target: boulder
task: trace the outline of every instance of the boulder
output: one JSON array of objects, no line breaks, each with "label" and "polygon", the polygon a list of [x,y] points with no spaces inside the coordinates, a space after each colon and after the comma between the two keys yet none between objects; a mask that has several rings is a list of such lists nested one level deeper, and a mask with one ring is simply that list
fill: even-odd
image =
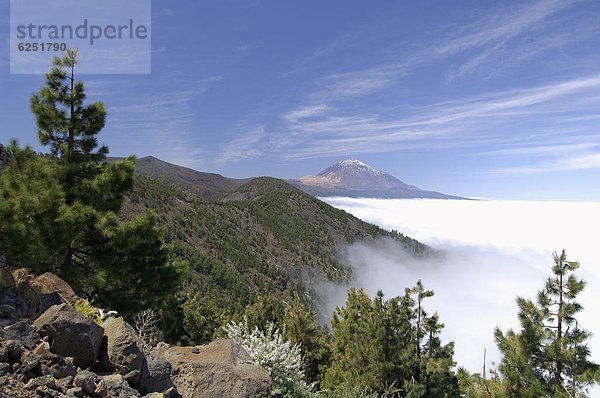
[{"label": "boulder", "polygon": [[104,330],[90,319],[76,311],[67,304],[61,304],[50,308],[34,321],[33,325],[42,336],[48,336],[50,345],[51,352],[66,357],[72,357],[74,365],[84,369],[93,367],[100,350]]},{"label": "boulder", "polygon": [[138,381],[141,373],[144,360],[144,355],[142,349],[142,343],[137,336],[135,331],[122,317],[116,318],[110,317],[102,323],[104,334],[101,351],[99,359],[102,366],[105,370],[117,373],[126,377],[127,381],[133,383]]},{"label": "boulder", "polygon": [[125,379],[120,375],[116,374],[114,375],[104,376],[98,384],[93,395],[99,398],[104,398],[108,397],[113,398],[140,398],[141,396],[137,391],[130,387]]},{"label": "boulder", "polygon": [[75,387],[81,388],[82,391],[90,395],[93,395],[96,389],[96,386],[99,380],[99,378],[96,374],[88,370],[84,370],[77,373],[74,378],[73,383]]},{"label": "boulder", "polygon": [[155,351],[157,356],[170,362],[172,366],[172,380],[179,393],[185,398],[220,398],[224,397],[251,398],[269,397],[271,390],[271,380],[269,374],[260,366],[256,364],[243,348],[232,340],[218,339],[205,346],[195,347],[172,347],[165,344],[160,344]]},{"label": "boulder", "polygon": [[16,284],[23,281],[31,281],[33,278],[33,276],[27,269],[23,268],[19,268],[17,269],[11,269],[11,272],[13,277]]},{"label": "boulder", "polygon": [[172,365],[166,360],[159,358],[147,358],[143,363],[141,375],[138,382],[135,387],[141,394],[147,394],[155,392],[164,392],[173,386],[171,378]]},{"label": "boulder", "polygon": [[69,284],[54,274],[49,272],[47,272],[34,278],[31,285],[38,295],[41,303],[40,311],[43,312],[52,306],[64,303],[69,303],[76,300],[77,296]]},{"label": "boulder", "polygon": [[73,387],[67,389],[65,394],[66,396],[66,398],[75,398],[83,396],[83,390],[79,387]]},{"label": "boulder", "polygon": [[5,304],[0,304],[0,319],[4,319],[12,321],[17,321],[18,317],[17,309],[13,306]]}]

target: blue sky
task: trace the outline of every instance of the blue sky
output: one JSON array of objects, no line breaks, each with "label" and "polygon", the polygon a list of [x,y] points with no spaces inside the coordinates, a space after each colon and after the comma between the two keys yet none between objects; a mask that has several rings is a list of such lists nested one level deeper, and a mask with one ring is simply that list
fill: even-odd
[{"label": "blue sky", "polygon": [[[290,178],[316,173],[334,162],[353,156],[419,187],[468,196],[526,199],[600,200],[600,1],[378,1],[181,1],[152,0],[152,75],[84,75],[89,100],[104,100],[110,115],[99,140],[110,146],[112,155],[152,155],[177,164],[234,177],[262,175]],[[16,136],[21,143],[37,146],[34,122],[28,107],[29,96],[41,87],[43,76],[8,74],[9,2],[0,3],[0,143]]]}]

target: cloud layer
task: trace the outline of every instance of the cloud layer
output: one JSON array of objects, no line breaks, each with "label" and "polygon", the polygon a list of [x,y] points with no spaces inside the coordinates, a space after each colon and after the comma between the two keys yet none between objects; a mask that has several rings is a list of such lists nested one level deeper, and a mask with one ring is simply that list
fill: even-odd
[{"label": "cloud layer", "polygon": [[[533,298],[549,276],[553,251],[566,249],[570,259],[580,261],[581,267],[577,274],[589,283],[579,298],[585,308],[579,319],[581,325],[596,334],[600,334],[600,320],[597,316],[597,303],[600,299],[600,253],[595,230],[600,223],[600,202],[449,201],[441,200],[398,200],[327,198],[326,201],[363,219],[387,228],[397,229],[443,251],[443,257],[424,260],[410,259],[394,242],[384,242],[376,247],[357,243],[346,250],[345,259],[354,269],[357,284],[373,294],[381,288],[388,297],[401,294],[419,279],[437,294],[428,305],[429,312],[438,311],[445,326],[444,339],[456,341],[456,358],[459,364],[474,372],[481,371],[484,347],[488,352],[488,369],[499,357],[493,339],[493,329],[497,326],[504,330],[518,326],[515,298],[519,296]],[[600,335],[591,339],[592,358],[598,362],[600,358]]]}]

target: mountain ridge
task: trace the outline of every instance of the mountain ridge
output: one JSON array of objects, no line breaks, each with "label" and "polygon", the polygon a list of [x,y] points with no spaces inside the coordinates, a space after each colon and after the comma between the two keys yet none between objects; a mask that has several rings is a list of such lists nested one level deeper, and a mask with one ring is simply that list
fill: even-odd
[{"label": "mountain ridge", "polygon": [[[389,173],[379,170],[355,158],[348,158],[328,167],[316,175],[308,175],[293,179],[282,180],[313,196],[324,197],[342,196],[357,198],[411,199],[417,198],[465,200],[471,199],[434,191],[420,189],[416,186],[405,183]],[[242,179],[230,178],[217,173],[204,172],[167,162],[152,156],[145,156],[136,160],[137,171],[144,176],[160,180],[177,188],[194,194],[205,200],[222,199],[243,185],[258,177],[254,177]],[[110,158],[110,162],[120,158]]]}]

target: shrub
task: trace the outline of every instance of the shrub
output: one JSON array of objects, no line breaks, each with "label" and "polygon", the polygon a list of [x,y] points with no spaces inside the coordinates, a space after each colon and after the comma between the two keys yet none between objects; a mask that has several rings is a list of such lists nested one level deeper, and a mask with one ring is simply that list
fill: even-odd
[{"label": "shrub", "polygon": [[99,312],[97,308],[92,305],[88,300],[79,298],[70,304],[75,310],[94,321],[95,323],[99,325],[103,322]]},{"label": "shrub", "polygon": [[285,330],[282,332],[275,328],[273,323],[268,322],[264,331],[255,326],[253,330],[249,328],[247,317],[241,323],[232,322],[224,328],[229,338],[239,343],[257,363],[267,370],[273,380],[273,394],[294,398],[314,396],[312,392],[312,386],[305,383],[305,376],[302,366],[301,348],[299,344],[294,345],[284,339]]}]

